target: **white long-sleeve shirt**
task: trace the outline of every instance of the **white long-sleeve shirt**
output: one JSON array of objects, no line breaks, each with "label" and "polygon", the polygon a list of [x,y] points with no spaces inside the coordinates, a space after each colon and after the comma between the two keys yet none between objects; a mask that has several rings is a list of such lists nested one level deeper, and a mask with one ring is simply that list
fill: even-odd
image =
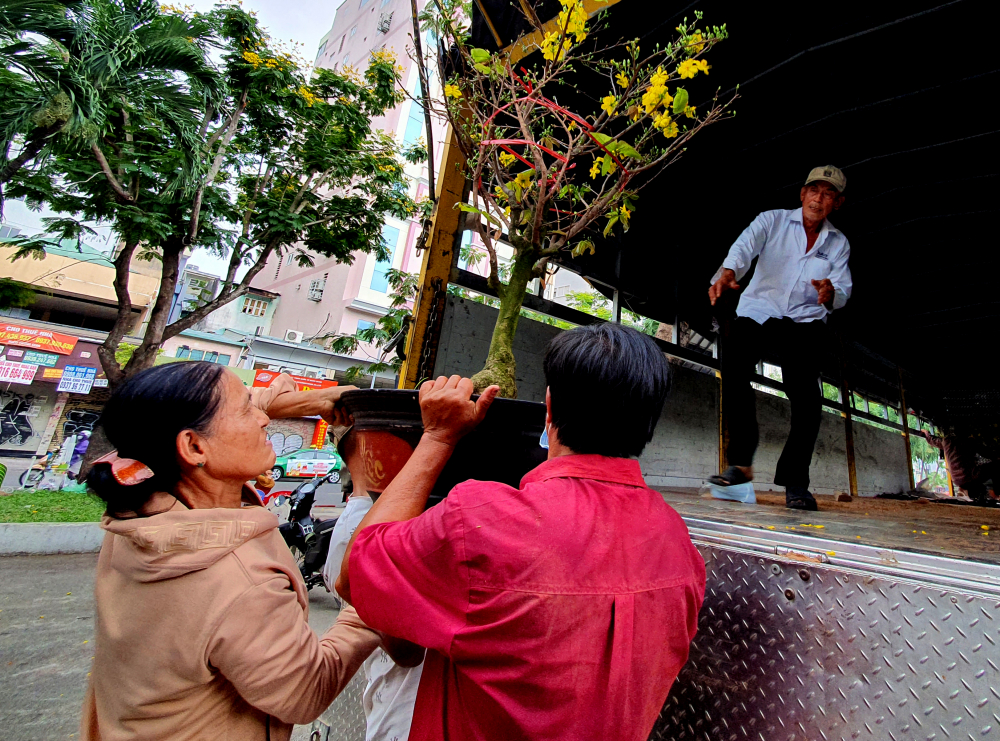
[{"label": "white long-sleeve shirt", "polygon": [[[367,726],[366,741],[406,741],[409,735],[417,691],[422,673],[422,664],[411,668],[397,666],[381,648],[377,648],[365,661],[363,665],[367,681],[362,700]],[[322,572],[327,587],[332,593],[349,542],[360,522],[374,504],[368,496],[355,496],[350,499],[334,528],[327,560]]]},{"label": "white long-sleeve shirt", "polygon": [[791,210],[773,210],[760,213],[738,238],[711,282],[718,280],[723,269],[733,269],[738,281],[747,273],[754,258],[759,258],[754,276],[740,298],[736,315],[750,318],[762,324],[769,318],[789,317],[798,322],[825,321],[830,311],[826,306],[818,304],[818,292],[810,281],[830,278],[835,290],[833,310],[843,307],[851,295],[852,281],[848,263],[851,250],[847,238],[827,220],[823,224],[812,249],[807,252],[807,238],[803,223],[802,208]]}]

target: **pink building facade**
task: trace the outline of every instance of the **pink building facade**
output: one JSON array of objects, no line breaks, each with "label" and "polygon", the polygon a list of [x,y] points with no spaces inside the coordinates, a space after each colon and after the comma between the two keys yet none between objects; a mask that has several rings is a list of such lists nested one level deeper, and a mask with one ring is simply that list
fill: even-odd
[{"label": "pink building facade", "polygon": [[[254,281],[254,286],[281,294],[281,301],[273,317],[270,335],[283,338],[289,330],[303,332],[305,342],[331,334],[351,334],[374,323],[385,313],[392,299],[384,274],[389,267],[416,273],[420,268],[420,259],[414,247],[421,228],[417,220],[401,220],[386,215],[383,236],[392,256],[389,262],[381,263],[372,255],[356,253],[350,266],[314,256],[314,267],[299,267],[294,258],[295,249],[283,258],[273,256]],[[412,24],[409,0],[346,0],[337,11],[331,30],[321,39],[315,67],[343,68],[349,64],[363,74],[371,52],[384,47],[393,50],[404,71],[401,79],[412,95],[419,95],[419,74],[408,53]],[[375,127],[391,132],[400,143],[409,144],[421,138],[426,140],[422,107],[409,98],[375,123]],[[427,166],[404,163],[410,186],[410,195],[418,200],[428,195]],[[435,162],[439,163],[445,126],[438,124],[434,133]],[[440,95],[440,83],[432,73],[430,94]],[[357,353],[360,360],[373,360],[366,348]],[[418,8],[424,7],[424,0],[418,0]]]}]

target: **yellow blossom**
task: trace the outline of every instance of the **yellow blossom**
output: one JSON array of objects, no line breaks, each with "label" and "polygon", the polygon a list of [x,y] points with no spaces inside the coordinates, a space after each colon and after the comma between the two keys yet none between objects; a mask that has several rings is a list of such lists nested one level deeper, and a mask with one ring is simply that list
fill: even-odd
[{"label": "yellow blossom", "polygon": [[613,95],[608,95],[603,98],[602,101],[601,109],[611,115],[613,114],[617,105],[617,98]]},{"label": "yellow blossom", "polygon": [[691,118],[695,118],[696,114],[696,107],[688,105],[690,106],[686,106],[683,112],[686,117]]},{"label": "yellow blossom", "polygon": [[462,93],[460,89],[456,85],[452,84],[446,84],[444,88],[444,92],[446,97],[450,98],[457,99],[462,97]]},{"label": "yellow blossom", "polygon": [[500,163],[505,167],[507,167],[513,163],[517,159],[514,155],[506,152],[502,152],[499,156]]},{"label": "yellow blossom", "polygon": [[681,79],[690,78],[694,78],[699,71],[708,75],[709,66],[706,60],[689,59],[680,63],[676,69]]},{"label": "yellow blossom", "polygon": [[547,60],[561,61],[573,44],[570,38],[564,38],[560,46],[559,41],[560,34],[556,32],[550,32],[543,38],[542,47],[543,58]]},{"label": "yellow blossom", "polygon": [[305,99],[308,106],[311,107],[319,100],[308,88],[304,86],[300,86],[297,91],[300,96]]},{"label": "yellow blossom", "polygon": [[573,131],[577,129],[577,125],[575,121],[571,120],[570,120],[567,126],[568,131]]},{"label": "yellow blossom", "polygon": [[588,30],[587,25],[588,16],[581,0],[559,0],[563,8],[557,19],[558,28],[565,29],[566,36],[574,36],[577,43],[582,42],[586,38]]},{"label": "yellow blossom", "polygon": [[495,199],[499,200],[506,200],[507,196],[502,187],[498,185],[494,188]]},{"label": "yellow blossom", "polygon": [[621,217],[623,221],[627,221],[631,215],[631,211],[627,207],[626,205],[622,205],[619,210]]},{"label": "yellow blossom", "polygon": [[663,133],[666,138],[675,138],[678,136],[679,130],[678,126],[676,122],[671,120],[663,128]]},{"label": "yellow blossom", "polygon": [[520,173],[516,177],[516,183],[523,189],[528,189],[532,187],[533,183],[531,179],[534,174],[534,170],[527,170]]},{"label": "yellow blossom", "polygon": [[627,88],[629,84],[629,79],[625,72],[619,71],[616,77],[616,83],[623,88]]},{"label": "yellow blossom", "polygon": [[663,70],[662,66],[658,66],[656,72],[651,76],[650,83],[651,87],[661,87],[666,85],[669,75],[667,71]]},{"label": "yellow blossom", "polygon": [[690,52],[694,54],[700,53],[705,48],[704,36],[699,32],[692,34],[688,41],[688,47]]},{"label": "yellow blossom", "polygon": [[660,105],[668,106],[672,103],[673,97],[667,92],[667,88],[661,85],[657,85],[649,88],[643,96],[642,101],[646,114],[652,114]]},{"label": "yellow blossom", "polygon": [[603,157],[595,159],[595,160],[590,170],[590,176],[593,180],[600,174],[603,162]]}]

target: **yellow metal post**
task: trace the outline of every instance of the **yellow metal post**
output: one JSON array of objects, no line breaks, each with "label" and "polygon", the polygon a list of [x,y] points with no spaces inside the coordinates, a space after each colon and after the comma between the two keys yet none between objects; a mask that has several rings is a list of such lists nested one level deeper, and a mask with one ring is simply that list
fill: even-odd
[{"label": "yellow metal post", "polygon": [[464,200],[466,179],[464,172],[465,158],[459,146],[454,131],[449,127],[437,184],[437,204],[421,266],[419,289],[413,311],[413,323],[406,346],[406,359],[401,367],[399,377],[399,388],[416,388],[422,374],[429,375],[434,369],[427,367],[430,357],[428,340],[435,344],[438,338],[429,336],[437,329],[430,320],[442,307],[442,299],[448,285],[462,212],[454,206]]}]

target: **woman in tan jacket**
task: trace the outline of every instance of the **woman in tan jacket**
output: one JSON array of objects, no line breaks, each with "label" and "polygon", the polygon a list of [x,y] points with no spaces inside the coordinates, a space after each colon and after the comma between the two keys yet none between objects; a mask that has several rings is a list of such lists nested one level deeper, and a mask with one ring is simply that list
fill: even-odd
[{"label": "woman in tan jacket", "polygon": [[308,594],[296,565],[277,529],[277,519],[263,508],[245,482],[273,465],[275,457],[263,431],[269,420],[260,404],[302,414],[324,410],[333,422],[342,421],[333,396],[318,392],[282,394],[279,386],[255,402],[235,374],[211,363],[175,363],[140,372],[116,391],[102,414],[103,429],[117,451],[95,463],[87,482],[109,505],[101,526],[107,531],[98,562],[96,581],[96,653],[82,717],[82,738],[94,741],[190,739],[288,740],[294,723],[309,723],[324,711],[378,644],[379,636],[365,626],[351,607],[343,610],[334,626],[319,639],[307,623]]}]

